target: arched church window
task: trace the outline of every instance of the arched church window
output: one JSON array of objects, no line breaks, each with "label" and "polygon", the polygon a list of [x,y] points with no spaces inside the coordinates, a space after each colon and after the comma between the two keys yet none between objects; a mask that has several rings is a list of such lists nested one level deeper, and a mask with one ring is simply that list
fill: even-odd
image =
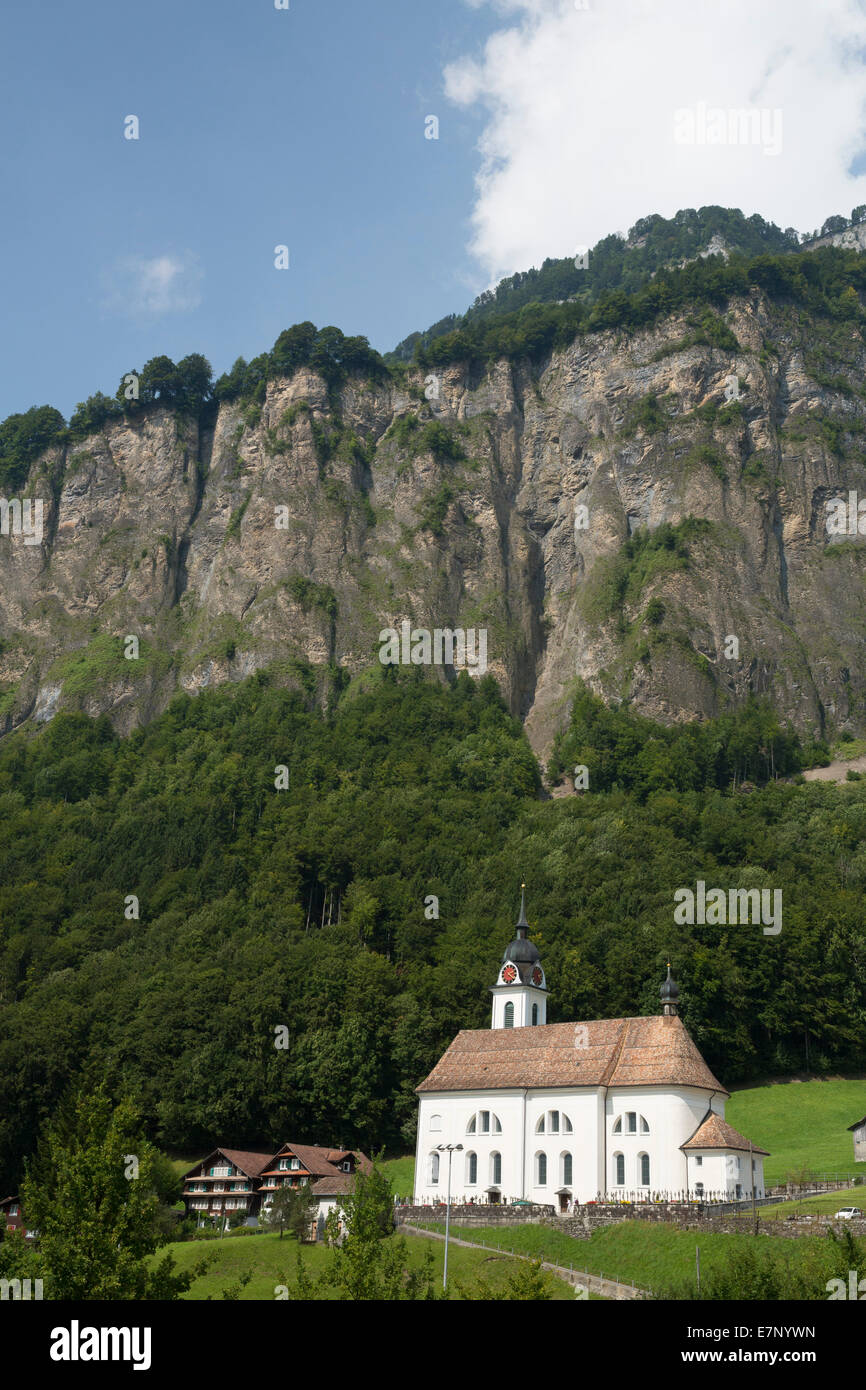
[{"label": "arched church window", "polygon": [[613,1128],[613,1134],[622,1134],[622,1118],[621,1116],[616,1119]]},{"label": "arched church window", "polygon": [[430,1122],[429,1127],[431,1131],[441,1131],[442,1127],[442,1118],[440,1114],[435,1114],[430,1116]]},{"label": "arched church window", "polygon": [[494,1186],[501,1186],[502,1176],[502,1169],[501,1154],[495,1151],[491,1156],[491,1181]]},{"label": "arched church window", "polygon": [[648,1153],[643,1153],[639,1155],[640,1175],[640,1181],[642,1186],[649,1187],[650,1183],[650,1159]]},{"label": "arched church window", "polygon": [[434,1151],[430,1156],[430,1185],[434,1185],[438,1184],[439,1178],[439,1171],[440,1157],[439,1153]]},{"label": "arched church window", "polygon": [[505,1004],[504,1015],[504,1028],[513,1028],[514,1024],[514,1003],[510,1001]]},{"label": "arched church window", "polygon": [[499,1118],[494,1114],[492,1117],[493,1124],[492,1128],[494,1133],[502,1133],[502,1127]]},{"label": "arched church window", "polygon": [[563,1127],[563,1133],[573,1133],[573,1128],[572,1123],[567,1115],[563,1113],[562,1117]]},{"label": "arched church window", "polygon": [[532,1026],[538,1026],[538,1007],[537,1003],[533,1003],[531,1013],[531,1022]]},{"label": "arched church window", "polygon": [[545,1117],[543,1113],[538,1120],[536,1124],[535,1131],[537,1133],[545,1133]]},{"label": "arched church window", "polygon": [[540,1153],[536,1156],[537,1180],[537,1186],[545,1186],[547,1182],[547,1157],[545,1153]]},{"label": "arched church window", "polygon": [[627,1112],[627,1130],[629,1134],[636,1133],[637,1131],[637,1117],[636,1112]]},{"label": "arched church window", "polygon": [[623,1153],[617,1153],[614,1155],[615,1175],[615,1186],[625,1186],[625,1159]]},{"label": "arched church window", "polygon": [[479,1112],[479,1130],[481,1134],[490,1133],[490,1112],[482,1110],[484,1111]]},{"label": "arched church window", "polygon": [[468,1122],[466,1133],[469,1134],[476,1134],[476,1115],[473,1113]]},{"label": "arched church window", "polygon": [[467,1185],[477,1185],[477,1155],[474,1151],[467,1154]]},{"label": "arched church window", "polygon": [[562,1184],[565,1186],[571,1186],[573,1181],[572,1176],[572,1156],[569,1152],[562,1155]]},{"label": "arched church window", "polygon": [[551,1133],[559,1133],[559,1111],[551,1111],[549,1114],[549,1129]]},{"label": "arched church window", "polygon": [[643,1134],[647,1134],[650,1132],[648,1122],[641,1114],[640,1119],[640,1132]]}]

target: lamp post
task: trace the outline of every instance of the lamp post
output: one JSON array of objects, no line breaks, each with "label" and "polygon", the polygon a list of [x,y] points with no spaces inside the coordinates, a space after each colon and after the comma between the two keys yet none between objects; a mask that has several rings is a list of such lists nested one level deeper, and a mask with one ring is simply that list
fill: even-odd
[{"label": "lamp post", "polygon": [[438,1152],[448,1152],[448,1179],[447,1188],[445,1244],[443,1279],[443,1290],[447,1289],[448,1253],[448,1245],[450,1225],[451,1170],[452,1155],[454,1151],[463,1151],[463,1144],[437,1145]]}]

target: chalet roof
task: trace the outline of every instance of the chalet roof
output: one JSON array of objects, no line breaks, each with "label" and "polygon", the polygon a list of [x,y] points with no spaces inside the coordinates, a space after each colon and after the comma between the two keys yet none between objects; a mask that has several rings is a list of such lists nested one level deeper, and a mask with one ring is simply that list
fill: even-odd
[{"label": "chalet roof", "polygon": [[853,1131],[859,1128],[866,1123],[866,1115],[862,1119],[856,1122],[847,1128],[849,1131]]},{"label": "chalet roof", "polygon": [[[354,1157],[358,1166],[365,1171],[372,1170],[372,1164],[368,1157],[360,1151],[328,1148],[322,1146],[302,1145],[287,1142],[268,1161],[267,1168],[271,1169],[271,1165],[280,1157],[288,1153],[297,1157],[303,1166],[311,1175],[325,1177],[333,1175],[336,1165],[348,1158]],[[272,1169],[276,1173],[281,1170]]]},{"label": "chalet roof", "polygon": [[702,1122],[689,1140],[679,1147],[683,1150],[714,1149],[749,1151],[756,1155],[769,1156],[768,1152],[753,1144],[718,1115],[713,1113]]},{"label": "chalet roof", "polygon": [[[309,1173],[315,1175],[328,1176],[333,1174],[337,1155],[343,1157],[342,1151],[317,1146],[298,1144],[288,1144],[283,1147],[297,1157]],[[333,1159],[328,1155],[334,1155]]]},{"label": "chalet roof", "polygon": [[509,1029],[462,1030],[430,1074],[416,1089],[420,1092],[599,1086],[662,1085],[688,1086],[728,1094],[708,1068],[678,1015],[565,1023]]},{"label": "chalet roof", "polygon": [[198,1162],[183,1175],[184,1179],[190,1177],[213,1158],[218,1155],[222,1155],[247,1176],[251,1178],[258,1177],[267,1166],[271,1159],[272,1155],[248,1151],[242,1151],[220,1147],[215,1149],[202,1160]]}]

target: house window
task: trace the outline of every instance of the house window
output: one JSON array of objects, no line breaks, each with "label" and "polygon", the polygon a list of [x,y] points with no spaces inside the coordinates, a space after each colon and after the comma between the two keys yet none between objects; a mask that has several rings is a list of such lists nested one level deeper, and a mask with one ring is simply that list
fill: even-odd
[{"label": "house window", "polygon": [[351,1172],[351,1160],[347,1160],[342,1163],[342,1168],[344,1172]]},{"label": "house window", "polygon": [[562,1184],[565,1186],[571,1186],[573,1181],[572,1176],[572,1155],[569,1153],[564,1153],[562,1160]]},{"label": "house window", "polygon": [[699,1155],[696,1158],[696,1166],[702,1166],[703,1161],[703,1157]]},{"label": "house window", "polygon": [[531,1016],[531,1020],[532,1026],[538,1026],[538,1007],[537,1003],[533,1003],[532,1007]]},{"label": "house window", "polygon": [[477,1184],[477,1154],[471,1151],[467,1156],[467,1184],[473,1186]]},{"label": "house window", "polygon": [[300,1163],[298,1159],[293,1157],[290,1163],[290,1167],[292,1170],[296,1170],[300,1168]]},{"label": "house window", "polygon": [[650,1160],[648,1154],[644,1153],[639,1155],[640,1173],[640,1181],[642,1186],[649,1187],[650,1183]]},{"label": "house window", "polygon": [[547,1159],[545,1153],[539,1153],[536,1160],[537,1170],[537,1186],[545,1186],[547,1181]]},{"label": "house window", "polygon": [[437,1185],[439,1180],[439,1173],[440,1155],[435,1151],[430,1155],[429,1162],[430,1175],[429,1180],[430,1185]]},{"label": "house window", "polygon": [[228,1165],[224,1166],[215,1166],[210,1169],[210,1175],[213,1176],[225,1177],[231,1175],[231,1167]]},{"label": "house window", "polygon": [[12,1216],[18,1215],[19,1211],[19,1207],[18,1203],[14,1203],[10,1205],[9,1214]]},{"label": "house window", "polygon": [[442,1127],[442,1118],[440,1114],[435,1114],[430,1116],[430,1122],[429,1126],[431,1131],[441,1131]]},{"label": "house window", "polygon": [[573,1127],[569,1117],[564,1114],[562,1115],[563,1129],[563,1133],[573,1133]]},{"label": "house window", "polygon": [[621,1187],[625,1185],[625,1161],[623,1153],[618,1153],[614,1155],[615,1173],[615,1185]]},{"label": "house window", "polygon": [[502,1177],[502,1165],[501,1154],[495,1151],[491,1156],[491,1161],[492,1185],[497,1187],[501,1185]]},{"label": "house window", "polygon": [[513,1028],[514,1024],[514,1003],[510,1001],[505,1004],[504,1015],[504,1028]]},{"label": "house window", "polygon": [[287,1159],[280,1159],[278,1163],[278,1168],[280,1171],[284,1171],[288,1169],[289,1164]]}]

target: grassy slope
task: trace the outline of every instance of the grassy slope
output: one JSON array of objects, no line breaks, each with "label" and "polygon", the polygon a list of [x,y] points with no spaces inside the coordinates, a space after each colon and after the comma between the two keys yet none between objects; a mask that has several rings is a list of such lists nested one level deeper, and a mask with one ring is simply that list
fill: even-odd
[{"label": "grassy slope", "polygon": [[[157,1259],[167,1251],[173,1255],[178,1269],[186,1270],[206,1253],[215,1255],[214,1263],[207,1273],[196,1281],[185,1298],[189,1300],[219,1299],[226,1288],[235,1285],[240,1275],[248,1271],[254,1276],[238,1296],[243,1300],[273,1300],[276,1285],[294,1285],[299,1246],[293,1238],[286,1237],[281,1241],[276,1234],[222,1238],[218,1240],[175,1243],[160,1249]],[[456,1298],[453,1280],[471,1285],[479,1275],[493,1285],[504,1284],[514,1261],[485,1252],[451,1246],[449,1253],[449,1295]],[[420,1265],[426,1249],[432,1249],[438,1281],[441,1285],[444,1251],[443,1243],[407,1236],[411,1265]],[[328,1258],[328,1249],[322,1245],[300,1247],[302,1259],[313,1276],[323,1268]],[[574,1292],[566,1283],[550,1276],[550,1286],[555,1300],[574,1300]]]},{"label": "grassy slope", "polygon": [[403,1197],[411,1197],[414,1189],[414,1178],[415,1156],[411,1154],[406,1156],[385,1160],[381,1166],[391,1182],[393,1195]]},{"label": "grassy slope", "polygon": [[853,1137],[846,1128],[866,1114],[866,1080],[816,1080],[765,1085],[734,1092],[726,1106],[726,1118],[735,1128],[772,1154],[765,1162],[765,1179],[771,1184],[784,1180],[786,1174],[804,1169],[844,1173],[866,1177],[866,1163],[855,1164],[853,1156]]},{"label": "grassy slope", "polygon": [[[554,1229],[533,1224],[516,1226],[467,1228],[459,1230],[460,1238],[497,1245],[523,1253],[543,1257],[550,1261],[648,1289],[655,1289],[681,1279],[693,1277],[696,1263],[696,1246],[700,1248],[701,1267],[705,1272],[725,1264],[732,1249],[755,1240],[751,1234],[733,1235],[678,1230],[666,1224],[623,1222],[597,1231],[587,1240],[574,1238]],[[787,1238],[761,1235],[760,1249],[796,1260],[799,1247],[814,1246],[823,1236],[806,1236],[793,1241]],[[430,1229],[443,1229],[442,1225],[430,1222]]]}]

